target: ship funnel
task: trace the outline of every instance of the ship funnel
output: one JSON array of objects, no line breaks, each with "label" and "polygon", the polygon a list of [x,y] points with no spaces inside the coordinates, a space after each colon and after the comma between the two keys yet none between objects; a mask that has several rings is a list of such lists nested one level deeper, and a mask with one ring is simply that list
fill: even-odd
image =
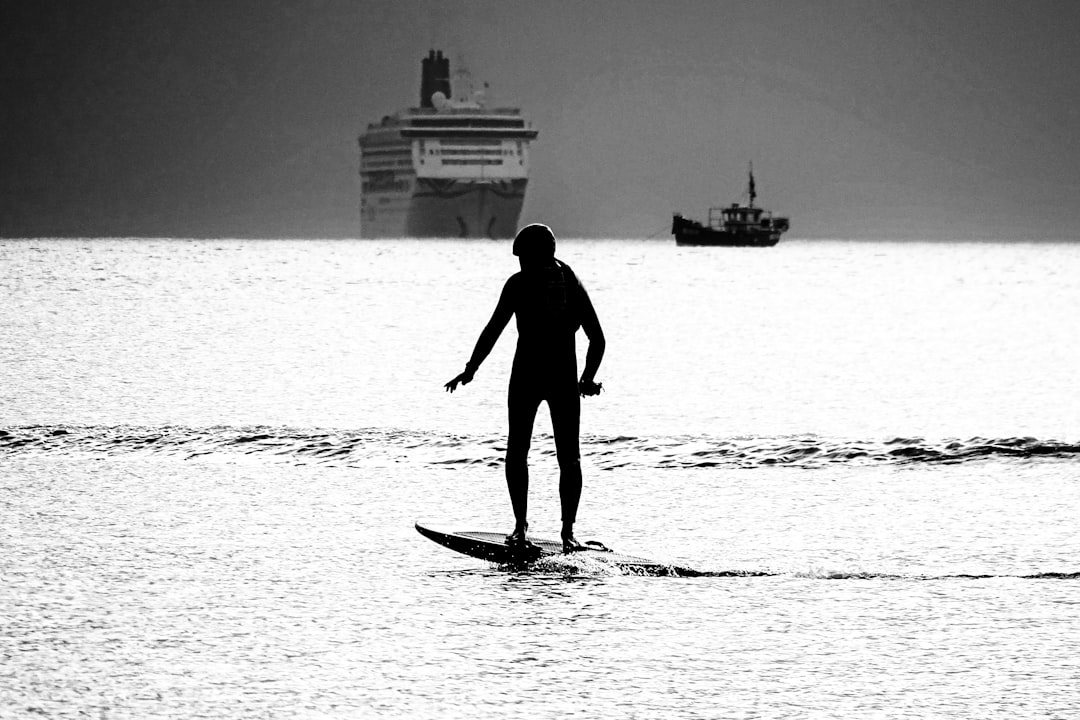
[{"label": "ship funnel", "polygon": [[436,92],[441,92],[447,98],[451,97],[450,70],[449,59],[443,56],[441,51],[430,50],[428,56],[421,60],[421,69],[420,108],[434,108],[432,97]]},{"label": "ship funnel", "polygon": [[450,73],[450,63],[448,58],[444,57],[441,51],[438,51],[434,63],[435,70],[433,91],[442,91],[447,98],[453,97],[451,90]]},{"label": "ship funnel", "polygon": [[430,49],[428,57],[422,59],[421,65],[422,71],[421,77],[420,100],[420,107],[424,108],[428,108],[432,107],[431,96],[436,89],[434,85],[435,71],[435,51]]}]

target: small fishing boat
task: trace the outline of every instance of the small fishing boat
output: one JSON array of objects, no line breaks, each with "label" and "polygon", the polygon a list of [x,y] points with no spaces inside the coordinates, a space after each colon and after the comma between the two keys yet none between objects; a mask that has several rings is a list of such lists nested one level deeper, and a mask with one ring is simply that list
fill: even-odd
[{"label": "small fishing boat", "polygon": [[748,186],[749,202],[746,206],[735,203],[725,207],[714,207],[709,209],[707,224],[685,218],[677,212],[673,217],[672,232],[678,245],[745,247],[767,247],[776,245],[782,233],[789,229],[789,219],[785,217],[774,217],[771,212],[754,206],[756,196],[755,181],[750,165]]}]

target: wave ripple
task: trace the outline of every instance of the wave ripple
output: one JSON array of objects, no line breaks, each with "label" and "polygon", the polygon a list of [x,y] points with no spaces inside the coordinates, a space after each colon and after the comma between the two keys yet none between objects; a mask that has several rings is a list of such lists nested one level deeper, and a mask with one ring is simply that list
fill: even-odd
[{"label": "wave ripple", "polygon": [[[102,454],[112,456],[142,454],[213,459],[250,455],[277,458],[285,462],[339,466],[369,466],[407,462],[452,468],[501,465],[505,447],[503,437],[475,437],[397,429],[363,428],[346,430],[258,427],[36,426],[0,427],[0,457],[22,454]],[[710,468],[748,468],[782,466],[807,468],[840,465],[901,465],[923,463],[958,464],[998,458],[1023,461],[1080,461],[1080,443],[1030,437],[932,440],[900,437],[884,440],[853,440],[809,435],[794,437],[663,437],[655,438],[586,436],[583,440],[583,451],[594,468],[612,470],[628,467],[655,469]],[[550,438],[540,437],[532,450],[539,455],[555,455]]]}]

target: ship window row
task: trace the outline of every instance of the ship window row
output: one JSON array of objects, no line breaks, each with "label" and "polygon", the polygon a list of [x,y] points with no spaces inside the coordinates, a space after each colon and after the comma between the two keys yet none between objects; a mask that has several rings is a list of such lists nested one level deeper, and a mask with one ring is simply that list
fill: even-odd
[{"label": "ship window row", "polygon": [[409,155],[411,151],[410,145],[404,145],[391,148],[363,148],[363,155],[368,157],[383,156],[398,156]]},{"label": "ship window row", "polygon": [[[486,149],[476,148],[446,149],[432,148],[427,150],[427,155],[456,156],[475,156],[488,157],[513,156],[516,152],[512,149],[504,149],[500,148]],[[520,147],[516,153],[521,154]]]},{"label": "ship window row", "polygon": [[486,148],[442,148],[441,155],[454,155],[493,156],[507,155],[509,151],[505,151],[500,148],[484,149]]},{"label": "ship window row", "polygon": [[442,162],[443,165],[481,165],[485,166],[492,165],[500,165],[504,162],[500,159],[491,159],[477,158],[475,159],[444,159]]},{"label": "ship window row", "polygon": [[368,170],[389,169],[405,167],[412,167],[412,162],[411,158],[407,158],[402,160],[387,160],[365,161],[362,165],[364,169]]},{"label": "ship window row", "polygon": [[508,128],[521,129],[526,126],[523,120],[512,120],[477,118],[413,118],[409,125],[415,128],[431,128],[446,129],[469,128]]},{"label": "ship window row", "polygon": [[410,162],[412,158],[411,154],[407,155],[383,156],[377,157],[373,157],[365,155],[361,156],[361,162],[366,165],[371,164],[385,164],[392,165],[404,162],[406,163]]},{"label": "ship window row", "polygon": [[410,163],[412,158],[411,154],[409,155],[405,155],[386,157],[375,157],[363,156],[362,159],[366,164],[387,164]]},{"label": "ship window row", "polygon": [[[503,142],[501,139],[470,138],[466,140],[461,140],[445,139],[440,142],[444,147],[459,146],[501,146]],[[423,146],[424,141],[421,139],[421,146]]]}]

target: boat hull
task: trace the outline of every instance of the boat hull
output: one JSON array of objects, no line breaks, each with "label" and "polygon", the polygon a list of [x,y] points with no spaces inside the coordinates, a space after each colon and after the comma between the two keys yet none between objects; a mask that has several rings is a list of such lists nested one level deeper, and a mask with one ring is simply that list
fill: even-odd
[{"label": "boat hull", "polygon": [[361,238],[472,238],[509,239],[515,236],[524,201],[527,179],[484,181],[445,179],[417,178],[410,193],[404,197],[388,198],[382,203],[378,197],[368,197],[362,217]]},{"label": "boat hull", "polygon": [[731,232],[706,226],[676,214],[673,219],[672,233],[674,234],[677,245],[696,246],[751,247],[768,247],[775,246],[779,241],[781,234],[781,230],[748,230],[744,232]]}]

